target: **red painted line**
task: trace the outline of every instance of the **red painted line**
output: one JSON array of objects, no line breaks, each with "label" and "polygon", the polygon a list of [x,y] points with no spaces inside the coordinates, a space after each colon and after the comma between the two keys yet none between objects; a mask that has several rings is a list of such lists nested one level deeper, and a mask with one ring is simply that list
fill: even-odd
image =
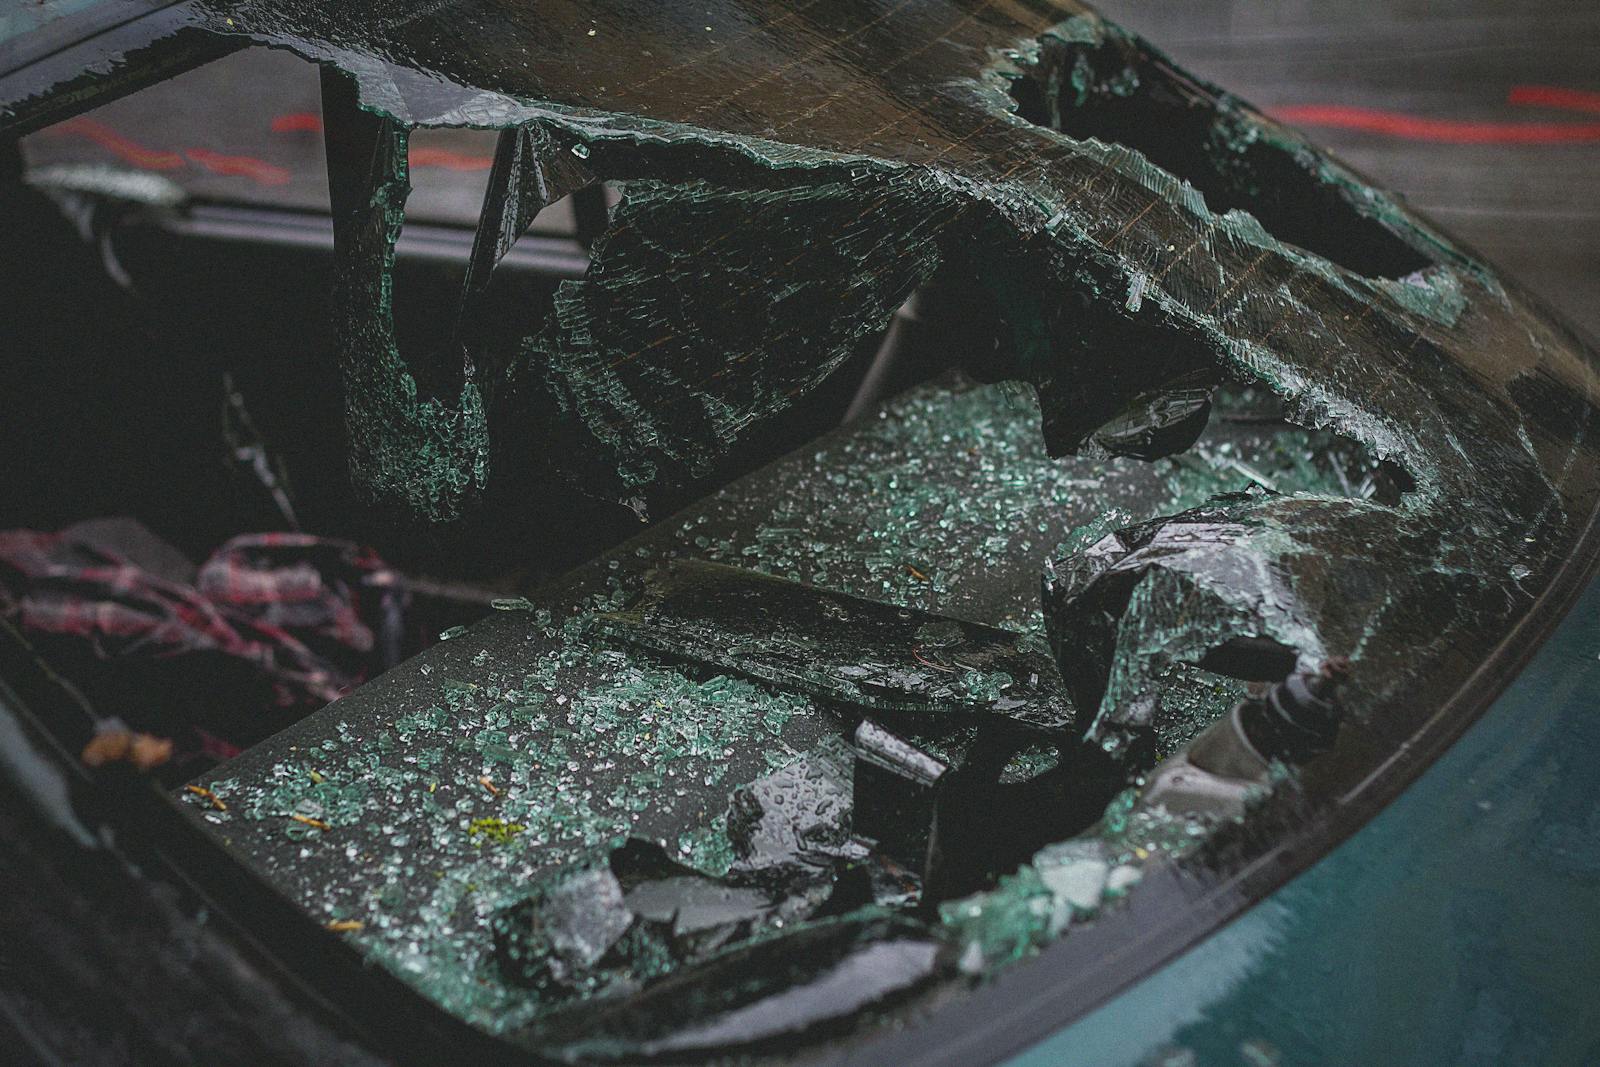
[{"label": "red painted line", "polygon": [[1587,91],[1554,86],[1532,85],[1512,86],[1506,101],[1511,105],[1540,106],[1589,113],[1600,114],[1600,92]]},{"label": "red painted line", "polygon": [[277,115],[271,120],[270,128],[273,133],[298,132],[322,132],[323,124],[319,114],[308,112],[294,112]]},{"label": "red painted line", "polygon": [[[217,175],[246,178],[261,185],[278,186],[289,183],[294,176],[289,169],[254,156],[227,154],[204,148],[186,147],[176,151],[154,149],[122,135],[103,123],[80,116],[47,129],[51,136],[74,136],[84,138],[130,164],[147,170],[168,171],[183,169],[188,162]],[[411,166],[424,168],[432,167],[461,172],[484,171],[492,167],[492,157],[466,154],[442,148],[424,146],[413,148],[410,153]],[[271,120],[270,127],[274,133],[318,132],[323,128],[320,116],[309,111],[279,114]]]},{"label": "red painted line", "polygon": [[[469,155],[442,148],[427,146],[412,146],[409,153],[410,166],[421,168],[434,167],[454,171],[480,171],[490,169],[493,161],[491,156]],[[271,120],[270,127],[273,133],[306,132],[322,132],[323,124],[320,115],[310,112],[292,112],[278,115]]]},{"label": "red painted line", "polygon": [[217,175],[246,177],[265,185],[283,185],[291,181],[292,173],[287,169],[250,156],[228,155],[204,149],[190,148],[185,150],[185,157]]},{"label": "red painted line", "polygon": [[414,167],[437,167],[453,171],[476,171],[487,170],[492,166],[493,158],[489,156],[468,155],[441,148],[425,146],[411,148],[409,154],[410,165]]},{"label": "red painted line", "polygon": [[60,136],[79,136],[107,150],[127,162],[144,169],[165,171],[183,168],[184,160],[180,154],[149,148],[119,134],[104,124],[92,119],[79,116],[49,128],[50,134]]},{"label": "red painted line", "polygon": [[[1600,141],[1600,123],[1503,122],[1444,120],[1400,112],[1343,105],[1310,104],[1280,108],[1272,112],[1274,119],[1299,125],[1348,129],[1413,140],[1461,144],[1568,144]],[[1535,106],[1600,115],[1600,92],[1541,85],[1517,85],[1508,92],[1507,103],[1514,106]]]},{"label": "red painted line", "polygon": [[1556,144],[1600,141],[1600,123],[1577,124],[1461,121],[1433,119],[1397,112],[1341,105],[1302,105],[1276,109],[1270,114],[1280,121],[1306,126],[1349,129],[1411,140],[1459,144]]}]

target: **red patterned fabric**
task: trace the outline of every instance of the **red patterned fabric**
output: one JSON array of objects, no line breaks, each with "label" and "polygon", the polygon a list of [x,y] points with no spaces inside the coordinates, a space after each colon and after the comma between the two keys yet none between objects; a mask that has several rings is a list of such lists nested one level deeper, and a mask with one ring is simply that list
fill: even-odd
[{"label": "red patterned fabric", "polygon": [[252,665],[268,683],[279,707],[316,707],[342,694],[384,664],[389,650],[397,648],[404,593],[403,580],[372,552],[350,543],[291,533],[248,534],[229,541],[201,566],[194,587],[156,576],[110,550],[64,532],[57,534],[0,530],[0,612],[27,633],[82,640],[98,659],[138,658],[165,659],[196,652],[220,653]]}]

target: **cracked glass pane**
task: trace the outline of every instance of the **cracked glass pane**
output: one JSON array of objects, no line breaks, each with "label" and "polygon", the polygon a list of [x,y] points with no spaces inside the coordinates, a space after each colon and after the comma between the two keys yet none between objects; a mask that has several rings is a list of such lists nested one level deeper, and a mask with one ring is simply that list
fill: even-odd
[{"label": "cracked glass pane", "polygon": [[[895,311],[945,285],[973,299],[985,331],[956,377],[917,389],[498,612],[198,783],[190,813],[292,899],[388,971],[479,1030],[555,1055],[633,1060],[864,1039],[975,995],[993,974],[1049,953],[1087,973],[1130,944],[1171,951],[1239,906],[1241,872],[1366,819],[1406,778],[1399,750],[1465,728],[1485,664],[1528,643],[1538,607],[1569,574],[1597,500],[1594,353],[1498,273],[1292,131],[1177,68],[1148,43],[1066,0],[722,1],[701,6],[463,0],[427,6],[209,0],[192,17],[222,38],[283,47],[323,64],[342,378],[354,487],[384,518],[456,536],[560,483],[650,513],[881,336]],[[448,340],[416,351],[395,331],[394,248],[405,219],[410,131],[447,125],[501,131],[481,222]],[[589,244],[590,263],[512,338],[482,327],[486,279],[539,209],[600,182],[622,193]]]}]

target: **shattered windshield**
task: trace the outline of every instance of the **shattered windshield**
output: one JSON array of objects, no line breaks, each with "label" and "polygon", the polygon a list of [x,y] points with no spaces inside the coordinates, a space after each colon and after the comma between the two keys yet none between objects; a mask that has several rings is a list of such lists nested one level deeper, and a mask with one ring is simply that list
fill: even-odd
[{"label": "shattered windshield", "polygon": [[[455,0],[430,5],[210,1],[193,15],[210,32],[287,49],[321,64],[333,233],[338,366],[353,491],[384,522],[470,547],[477,533],[556,491],[613,500],[655,525],[556,582],[496,601],[491,615],[191,784],[185,796],[196,822],[307,912],[429,1001],[486,1033],[559,1056],[626,1060],[839,1047],[973,998],[1038,959],[1068,959],[1078,978],[1064,1013],[1107,996],[1104,959],[1162,960],[1358,825],[1419,769],[1404,748],[1454,737],[1494,689],[1484,665],[1533,639],[1535,608],[1573,573],[1597,494],[1594,353],[1489,266],[1282,125],[1173,65],[1155,46],[1066,0],[722,0],[702,5]],[[452,315],[431,345],[408,344],[397,328],[396,246],[406,221],[413,131],[442,127],[496,131],[486,195]],[[960,365],[666,518],[677,495],[850,363],[912,299],[932,317],[960,292]],[[619,193],[580,278],[564,279],[515,332],[491,328],[490,278],[544,208],[602,183]]]}]

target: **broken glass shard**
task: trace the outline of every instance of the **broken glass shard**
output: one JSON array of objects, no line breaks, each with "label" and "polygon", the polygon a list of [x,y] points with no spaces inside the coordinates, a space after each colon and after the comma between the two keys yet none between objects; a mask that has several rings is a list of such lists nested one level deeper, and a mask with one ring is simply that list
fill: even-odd
[{"label": "broken glass shard", "polygon": [[572,994],[632,989],[673,967],[750,936],[795,910],[780,911],[781,897],[769,891],[711,876],[671,860],[659,845],[635,839],[555,875],[496,918],[496,950],[502,972],[509,980],[538,989],[553,1001]]},{"label": "broken glass shard", "polygon": [[926,870],[933,842],[935,810],[940,783],[949,770],[945,764],[868,719],[858,727],[854,740],[857,756],[854,784],[854,832],[894,859],[913,870]]},{"label": "broken glass shard", "polygon": [[616,1005],[593,1005],[593,1014],[578,1023],[582,1035],[563,1043],[562,1020],[554,1020],[546,1035],[573,1057],[588,1060],[628,1060],[698,1056],[756,1048],[824,1026],[845,1024],[867,1008],[883,1005],[925,983],[950,965],[949,949],[915,921],[870,912],[806,926],[782,936],[737,947],[683,971]]},{"label": "broken glass shard", "polygon": [[646,578],[643,594],[625,610],[600,616],[602,632],[629,645],[730,671],[792,691],[870,711],[928,714],[955,719],[977,716],[1052,735],[1064,735],[1073,723],[1073,709],[1053,660],[1026,635],[909,609],[899,608],[731,567],[681,560],[663,565]]},{"label": "broken glass shard", "polygon": [[1211,411],[1210,389],[1177,389],[1136,396],[1121,414],[1101,427],[1092,439],[1110,454],[1145,459],[1156,459],[1184,451],[1194,444],[1204,430]]},{"label": "broken glass shard", "polygon": [[849,844],[852,797],[851,756],[842,743],[826,741],[810,752],[801,755],[775,772],[732,790],[727,818],[727,832],[736,858],[729,871],[768,883],[815,879],[831,868],[838,859],[858,856]]}]

